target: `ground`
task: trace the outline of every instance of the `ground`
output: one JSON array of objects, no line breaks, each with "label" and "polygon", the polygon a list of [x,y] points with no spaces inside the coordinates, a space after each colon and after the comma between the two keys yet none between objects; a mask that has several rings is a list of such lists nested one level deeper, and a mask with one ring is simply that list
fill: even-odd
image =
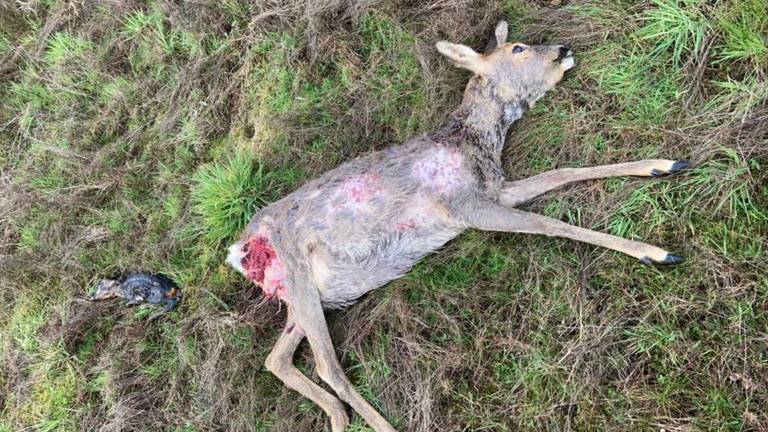
[{"label": "ground", "polygon": [[[406,277],[368,295],[357,305],[328,317],[343,367],[362,394],[402,431],[633,430],[766,430],[768,426],[768,154],[768,6],[765,0],[543,1],[266,1],[224,0],[220,2],[21,0],[0,4],[0,356],[0,431],[209,431],[329,431],[328,421],[317,407],[285,388],[262,365],[283,324],[285,309],[267,300],[224,262],[226,248],[256,209],[343,161],[436,127],[459,101],[468,74],[438,56],[433,42],[444,39],[482,49],[497,20],[508,19],[511,39],[530,43],[565,42],[573,48],[579,65],[511,130],[503,161],[508,176],[515,180],[547,170],[650,158],[691,159],[694,169],[664,179],[613,179],[570,186],[526,207],[574,224],[651,243],[688,257],[677,267],[649,267],[621,254],[563,239],[469,231],[417,266]],[[152,310],[83,300],[99,278],[134,270],[164,271],[185,290],[182,306],[156,323],[145,320]],[[317,380],[309,350],[303,345],[296,358],[301,369]],[[357,416],[350,430],[369,430]]]}]

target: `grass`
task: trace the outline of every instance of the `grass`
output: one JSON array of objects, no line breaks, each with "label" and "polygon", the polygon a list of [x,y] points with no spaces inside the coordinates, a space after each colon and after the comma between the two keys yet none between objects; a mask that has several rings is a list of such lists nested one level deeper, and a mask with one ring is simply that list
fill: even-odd
[{"label": "grass", "polygon": [[643,25],[636,33],[637,37],[642,40],[651,42],[650,54],[654,56],[671,51],[672,60],[677,64],[681,63],[685,57],[697,56],[702,51],[707,33],[710,29],[710,24],[702,10],[705,4],[692,0],[655,0],[653,3],[654,7],[648,9],[641,18]]},{"label": "grass", "polygon": [[[469,231],[395,281],[346,310],[328,314],[341,362],[357,388],[401,430],[763,430],[768,428],[768,359],[764,332],[768,325],[767,53],[768,19],[763,0],[612,2],[607,1],[442,3],[251,2],[231,0],[205,5],[149,1],[139,5],[21,2],[0,9],[0,274],[0,400],[0,430],[85,430],[260,431],[329,430],[320,409],[282,386],[262,365],[283,323],[284,308],[262,301],[260,293],[224,264],[225,247],[258,209],[341,162],[432,129],[458,104],[467,75],[438,57],[431,44],[443,38],[481,48],[498,18],[509,20],[511,39],[532,43],[566,41],[576,53],[578,66],[512,128],[503,160],[509,178],[518,179],[553,168],[595,165],[646,158],[690,159],[693,169],[665,179],[611,179],[572,186],[529,204],[527,209],[582,226],[656,244],[687,256],[687,263],[673,268],[644,267],[620,254],[561,239]],[[83,299],[101,276],[144,269],[165,272],[184,287],[183,306],[156,324],[145,321],[153,310],[125,308],[116,302],[92,304]],[[299,368],[317,381],[310,350],[303,346],[295,356]],[[349,430],[370,430],[358,416]]]},{"label": "grass", "polygon": [[717,63],[725,65],[732,62],[745,61],[750,63],[764,71],[766,64],[766,55],[768,51],[765,41],[765,35],[768,30],[768,17],[764,12],[765,3],[758,0],[745,0],[736,2],[722,10],[718,16],[718,23],[723,33],[723,39],[716,47]]},{"label": "grass", "polygon": [[[193,211],[199,215],[201,222],[200,235],[213,244],[219,246],[226,240],[230,240],[242,231],[252,216],[262,207],[280,197],[280,193],[286,191],[299,178],[297,169],[266,170],[263,164],[254,162],[254,157],[246,151],[237,149],[232,157],[222,163],[213,163],[201,166],[192,178],[191,199]],[[172,206],[171,213],[176,213]]]}]

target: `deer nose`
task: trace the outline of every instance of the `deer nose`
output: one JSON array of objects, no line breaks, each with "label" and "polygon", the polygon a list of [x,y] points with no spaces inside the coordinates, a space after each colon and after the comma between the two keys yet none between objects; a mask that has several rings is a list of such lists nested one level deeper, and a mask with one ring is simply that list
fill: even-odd
[{"label": "deer nose", "polygon": [[556,61],[559,61],[563,59],[571,54],[571,51],[569,47],[565,46],[559,46],[558,48],[559,52]]}]

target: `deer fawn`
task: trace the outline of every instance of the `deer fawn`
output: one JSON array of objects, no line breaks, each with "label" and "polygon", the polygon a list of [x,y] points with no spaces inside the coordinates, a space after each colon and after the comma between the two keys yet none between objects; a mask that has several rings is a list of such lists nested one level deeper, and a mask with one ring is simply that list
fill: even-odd
[{"label": "deer fawn", "polygon": [[[561,221],[513,208],[545,193],[572,182],[615,176],[656,176],[682,170],[688,163],[670,160],[648,160],[587,168],[553,170],[521,181],[506,182],[501,164],[501,154],[508,128],[575,65],[571,50],[561,45],[530,46],[520,43],[507,43],[507,23],[499,22],[484,55],[466,46],[440,41],[435,48],[457,66],[473,71],[461,104],[440,129],[400,145],[372,153],[346,163],[307,183],[286,197],[262,209],[248,225],[240,240],[230,247],[227,262],[263,289],[265,296],[283,301],[287,306],[287,324],[265,363],[265,367],[292,389],[319,405],[329,415],[333,432],[344,430],[349,423],[343,400],[378,432],[396,430],[352,386],[336,357],[324,315],[324,308],[341,308],[351,304],[367,292],[405,274],[418,261],[469,228],[485,230],[539,234],[569,238],[620,251],[646,263],[678,264],[682,258],[650,245],[569,225]],[[333,395],[301,373],[293,364],[294,351],[305,337],[315,357],[317,374],[337,395]]]}]

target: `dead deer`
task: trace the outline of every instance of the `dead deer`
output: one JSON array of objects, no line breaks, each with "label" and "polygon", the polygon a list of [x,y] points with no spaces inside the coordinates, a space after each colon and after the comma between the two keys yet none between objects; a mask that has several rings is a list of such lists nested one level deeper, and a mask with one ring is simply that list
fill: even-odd
[{"label": "dead deer", "polygon": [[[647,160],[586,168],[552,170],[520,181],[505,181],[500,158],[508,128],[575,65],[571,50],[561,45],[530,46],[520,43],[507,43],[507,23],[499,22],[484,55],[466,46],[440,41],[435,48],[456,65],[473,72],[460,105],[440,129],[398,145],[354,159],[301,186],[298,190],[259,211],[249,224],[239,241],[230,247],[227,261],[248,279],[260,285],[267,297],[279,299],[287,305],[287,323],[264,366],[292,389],[319,405],[330,418],[332,431],[343,431],[349,423],[343,400],[377,432],[396,430],[354,389],[337,359],[325,320],[324,309],[346,307],[368,292],[404,275],[417,262],[469,228],[564,237],[616,250],[637,258],[641,263],[675,264],[683,259],[655,246],[601,233],[514,208],[547,192],[573,182],[615,176],[657,176],[685,169],[687,162],[668,160]],[[303,374],[293,365],[294,350],[305,337],[315,357],[317,374],[336,393],[335,397]]]}]

